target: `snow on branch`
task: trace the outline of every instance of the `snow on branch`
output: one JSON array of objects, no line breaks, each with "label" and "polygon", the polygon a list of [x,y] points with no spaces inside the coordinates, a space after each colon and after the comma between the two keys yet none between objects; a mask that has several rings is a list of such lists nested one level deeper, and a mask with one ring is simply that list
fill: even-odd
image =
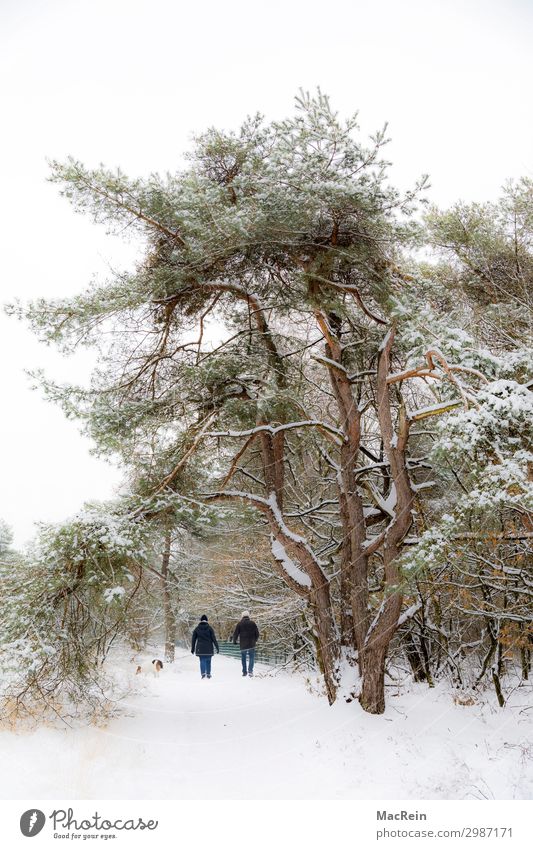
[{"label": "snow on branch", "polygon": [[[267,514],[272,534],[280,543],[284,549],[292,549],[300,562],[305,565],[306,572],[299,570],[309,578],[309,582],[295,579],[288,566],[289,557],[285,551],[286,562],[284,568],[285,573],[292,582],[294,589],[298,588],[301,594],[306,594],[310,586],[327,582],[327,578],[324,572],[320,561],[305,538],[290,529],[285,522],[278,504],[275,492],[271,492],[268,499],[251,493],[237,490],[226,490],[217,492],[205,494],[204,499],[209,500],[219,500],[230,499],[248,502],[263,512]],[[293,570],[301,568],[295,565]],[[276,550],[280,555],[279,546]]]},{"label": "snow on branch", "polygon": [[266,432],[274,435],[280,432],[287,430],[304,427],[316,427],[326,431],[336,436],[343,437],[342,431],[334,426],[319,420],[301,420],[303,421],[290,422],[279,426],[265,425],[261,425],[248,430],[240,431],[226,430],[228,431],[211,431],[204,434],[205,437],[235,438],[248,437],[262,432]]},{"label": "snow on branch", "polygon": [[265,507],[263,508],[268,508],[268,503],[266,499],[260,496],[248,492],[237,490],[226,490],[222,491],[203,494],[203,498],[207,500],[230,499],[234,499],[248,501],[255,505]]},{"label": "snow on branch", "polygon": [[379,346],[378,351],[380,353],[387,350],[391,347],[394,336],[395,327],[391,327],[383,339]]},{"label": "snow on branch", "polygon": [[[384,613],[386,606],[386,599],[383,599],[368,630],[365,640],[365,647],[371,642],[372,635],[379,623],[382,615]],[[401,626],[406,621],[414,616],[416,612],[422,608],[422,602],[419,601],[412,605],[400,615],[397,621],[396,628]]]},{"label": "snow on branch", "polygon": [[316,361],[326,365],[329,368],[333,368],[345,374],[347,374],[346,368],[336,361],[330,358],[320,355],[313,355],[312,358]]},{"label": "snow on branch", "polygon": [[304,537],[290,530],[285,523],[278,505],[276,494],[273,491],[266,502],[269,506],[281,531],[291,540],[296,543],[304,545],[309,551],[312,554],[307,542]]},{"label": "snow on branch", "polygon": [[[392,373],[387,376],[387,385],[414,378],[426,378],[442,380],[445,375],[456,388],[460,395],[465,409],[471,404],[478,406],[477,400],[471,390],[460,381],[456,375],[458,373],[464,373],[472,375],[484,383],[488,383],[488,379],[483,373],[476,369],[460,365],[450,365],[442,352],[436,347],[425,352],[425,364],[400,372]],[[440,365],[442,372],[437,371],[435,361]]]},{"label": "snow on branch", "polygon": [[399,627],[406,622],[406,621],[414,616],[416,612],[422,608],[422,602],[419,601],[412,605],[402,613],[398,619],[397,627]]},{"label": "snow on branch", "polygon": [[413,422],[427,418],[432,416],[436,416],[456,408],[463,406],[463,401],[447,401],[441,403],[429,406],[413,411],[407,413],[408,419]]},{"label": "snow on branch", "polygon": [[397,503],[397,493],[395,484],[392,483],[388,496],[384,499],[370,480],[365,482],[365,487],[381,512],[387,515],[393,519],[395,518],[395,510]]},{"label": "snow on branch", "polygon": [[292,580],[304,587],[311,588],[311,581],[308,575],[300,569],[288,555],[284,546],[279,539],[276,539],[271,533],[271,549],[274,557],[282,566],[285,571]]}]

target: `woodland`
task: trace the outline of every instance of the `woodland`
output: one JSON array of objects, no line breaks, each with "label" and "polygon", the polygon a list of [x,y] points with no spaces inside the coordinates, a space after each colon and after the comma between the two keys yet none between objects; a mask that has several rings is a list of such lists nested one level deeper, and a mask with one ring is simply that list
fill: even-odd
[{"label": "woodland", "polygon": [[387,682],[409,678],[430,689],[446,678],[462,699],[489,688],[502,708],[511,690],[529,681],[533,646],[533,381],[532,377],[533,181],[528,177],[505,184],[498,200],[435,207],[427,177],[403,192],[391,185],[386,127],[362,140],[356,115],[343,119],[321,92],[297,96],[293,114],[281,122],[251,116],[236,132],[211,129],[197,137],[177,172],[130,178],[119,169],[89,168],[74,159],[51,163],[50,179],[78,212],[142,247],[142,259],[128,272],[121,271],[65,298],[10,304],[7,312],[28,324],[39,339],[68,355],[85,345],[97,351],[97,364],[87,385],[60,384],[38,371],[33,375],[41,390],[88,434],[99,456],[120,464],[124,480],[120,496],[106,503],[90,503],[60,524],[42,526],[24,553],[13,549],[8,526],[0,524],[0,653],[2,714],[11,720],[102,716],[109,698],[107,658],[118,645],[137,651],[159,638],[169,664],[203,611],[223,639],[245,607],[252,611],[266,645],[291,673],[317,672],[324,699],[350,701],[353,712],[384,713]]}]

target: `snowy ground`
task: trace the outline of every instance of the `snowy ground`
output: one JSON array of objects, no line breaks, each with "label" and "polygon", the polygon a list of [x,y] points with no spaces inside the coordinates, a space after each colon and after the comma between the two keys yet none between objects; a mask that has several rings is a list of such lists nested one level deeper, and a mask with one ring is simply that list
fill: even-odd
[{"label": "snowy ground", "polygon": [[166,666],[158,680],[150,674],[135,677],[131,665],[125,673],[143,690],[125,701],[125,715],[111,721],[106,728],[64,729],[45,728],[29,733],[0,732],[0,798],[79,799],[104,798],[202,799],[206,798],[301,799],[527,799],[533,795],[532,729],[533,714],[531,690],[519,689],[503,711],[491,705],[460,706],[453,703],[449,690],[415,685],[401,695],[389,687],[387,714],[379,717],[364,714],[357,705],[337,704],[331,709],[324,699],[310,693],[301,678],[282,673],[273,676],[268,668],[259,666],[254,680],[242,678],[237,660],[215,656],[212,680],[200,680],[197,659],[182,653],[174,668]]}]

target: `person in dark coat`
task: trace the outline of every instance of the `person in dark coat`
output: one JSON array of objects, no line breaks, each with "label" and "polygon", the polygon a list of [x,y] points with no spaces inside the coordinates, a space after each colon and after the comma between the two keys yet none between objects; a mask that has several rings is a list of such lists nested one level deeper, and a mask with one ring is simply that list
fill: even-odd
[{"label": "person in dark coat", "polygon": [[214,651],[219,652],[219,646],[213,629],[208,623],[208,618],[206,614],[202,615],[199,623],[194,630],[192,634],[191,653],[195,653],[199,657],[200,665],[201,678],[211,678],[211,662]]},{"label": "person in dark coat", "polygon": [[[245,610],[242,614],[240,622],[237,625],[233,634],[233,643],[236,644],[238,638],[240,645],[243,677],[253,677],[253,672],[255,656],[255,648],[259,635],[259,631],[255,622],[251,620],[249,611]],[[248,657],[248,669],[247,666],[247,655]]]}]

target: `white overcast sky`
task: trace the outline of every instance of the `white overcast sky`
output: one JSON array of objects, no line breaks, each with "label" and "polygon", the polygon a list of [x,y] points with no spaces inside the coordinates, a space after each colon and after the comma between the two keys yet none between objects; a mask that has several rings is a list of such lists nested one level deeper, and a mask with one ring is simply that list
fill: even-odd
[{"label": "white overcast sky", "polygon": [[[96,274],[106,277],[108,267],[131,264],[135,246],[121,243],[73,212],[47,180],[46,159],[73,155],[91,165],[119,165],[132,175],[174,169],[193,132],[212,124],[235,128],[246,115],[260,110],[269,118],[285,116],[299,87],[327,91],[336,107],[346,113],[359,110],[361,127],[369,133],[388,120],[395,181],[405,187],[425,171],[431,179],[430,197],[441,206],[462,199],[493,199],[506,178],[533,174],[532,70],[533,0],[321,0],[203,0],[195,3],[178,0],[0,0],[1,158],[1,301],[76,293]],[[40,367],[63,379],[87,375],[91,360],[87,354],[73,362],[38,344],[24,326],[2,314],[0,318],[0,516],[13,525],[19,545],[32,535],[34,521],[56,521],[75,512],[85,500],[110,497],[120,478],[119,471],[90,455],[90,443],[34,390],[23,370]]]}]

